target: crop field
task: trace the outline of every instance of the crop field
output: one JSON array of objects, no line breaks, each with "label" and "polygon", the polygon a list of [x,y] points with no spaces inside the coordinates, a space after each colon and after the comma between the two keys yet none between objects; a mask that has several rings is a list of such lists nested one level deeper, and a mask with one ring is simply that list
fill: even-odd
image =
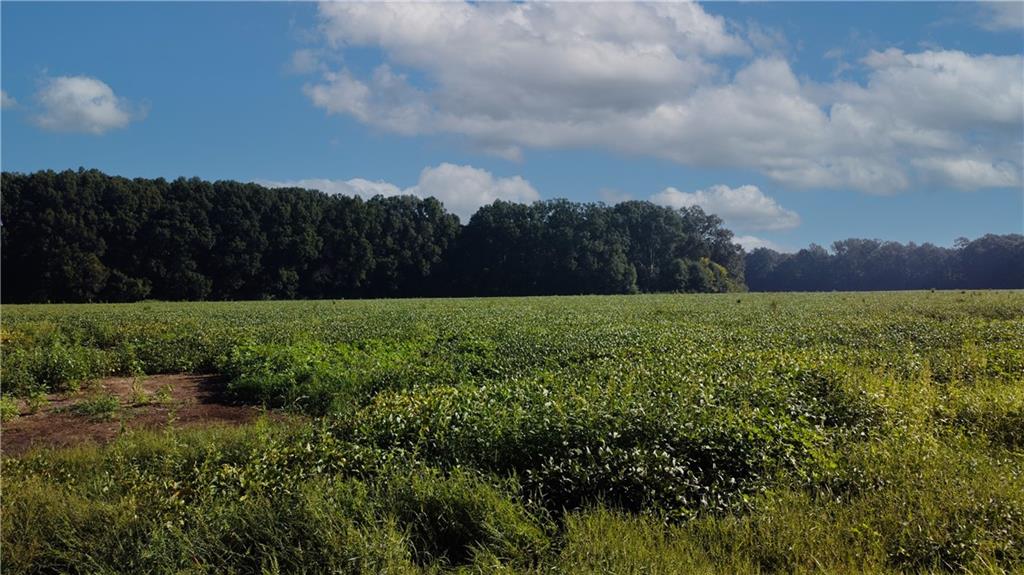
[{"label": "crop field", "polygon": [[92,392],[106,378],[188,373],[215,375],[229,401],[265,407],[264,415],[242,425],[120,432],[110,442],[3,455],[1,556],[3,573],[429,573],[450,571],[523,573],[1024,572],[1024,292],[947,292],[686,295],[410,300],[3,306],[2,367],[4,425],[13,425],[49,397],[85,398],[68,418],[125,413],[117,397]]}]

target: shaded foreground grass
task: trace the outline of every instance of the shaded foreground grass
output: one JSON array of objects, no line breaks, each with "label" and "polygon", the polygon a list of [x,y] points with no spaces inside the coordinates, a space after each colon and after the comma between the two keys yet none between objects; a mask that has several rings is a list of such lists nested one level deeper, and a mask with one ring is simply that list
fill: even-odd
[{"label": "shaded foreground grass", "polygon": [[323,427],[263,423],[247,428],[127,435],[106,448],[89,447],[37,454],[5,463],[3,522],[5,572],[427,572],[456,567],[477,571],[617,573],[886,572],[909,570],[964,570],[993,573],[1020,568],[1024,524],[1020,457],[1001,459],[973,449],[954,449],[930,440],[922,444],[875,444],[845,455],[854,477],[841,473],[815,491],[785,484],[752,497],[741,512],[704,514],[679,523],[655,512],[634,514],[594,501],[574,511],[555,514],[514,479],[457,467],[444,470],[419,463],[409,456],[344,443]]},{"label": "shaded foreground grass", "polygon": [[19,373],[21,389],[75,387],[75,380],[54,376],[57,356],[93,358],[66,370],[160,371],[177,350],[177,361],[224,373],[236,397],[318,416],[306,422],[261,422],[247,427],[171,433],[127,433],[110,446],[39,452],[3,461],[2,561],[5,572],[488,572],[550,573],[1009,572],[1024,570],[1024,293],[999,293],[688,296],[379,302],[154,305],[144,318],[135,306],[30,306],[5,314],[4,365]]}]

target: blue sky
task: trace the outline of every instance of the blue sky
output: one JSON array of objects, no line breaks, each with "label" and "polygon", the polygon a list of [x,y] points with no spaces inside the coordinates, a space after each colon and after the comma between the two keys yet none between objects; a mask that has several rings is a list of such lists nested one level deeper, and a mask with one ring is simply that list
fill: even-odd
[{"label": "blue sky", "polygon": [[130,177],[185,176],[304,185],[338,193],[436,195],[464,219],[478,206],[498,198],[520,201],[559,197],[582,201],[648,199],[669,205],[699,205],[722,216],[745,244],[793,249],[855,236],[950,245],[957,236],[1023,232],[1024,4],[905,3],[483,4],[142,3],[2,3],[2,168],[17,171],[87,167]]}]

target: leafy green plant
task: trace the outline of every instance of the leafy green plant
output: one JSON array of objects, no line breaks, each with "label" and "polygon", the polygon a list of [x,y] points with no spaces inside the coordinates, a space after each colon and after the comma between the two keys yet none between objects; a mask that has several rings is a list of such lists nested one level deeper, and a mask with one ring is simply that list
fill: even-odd
[{"label": "leafy green plant", "polygon": [[37,389],[53,391],[75,391],[83,383],[107,373],[106,358],[104,352],[89,347],[73,344],[68,344],[58,340],[43,347],[19,348],[9,351],[5,350],[3,362],[5,385],[9,389],[18,393],[26,394]]},{"label": "leafy green plant", "polygon": [[0,422],[7,422],[16,418],[19,414],[19,409],[16,401],[11,396],[5,395],[0,398]]},{"label": "leafy green plant", "polygon": [[169,405],[173,400],[173,387],[169,384],[165,384],[156,391],[153,396],[154,401],[161,405]]},{"label": "leafy green plant", "polygon": [[132,379],[130,403],[139,406],[149,404],[153,399],[145,390],[143,386],[143,378],[140,376],[136,376]]},{"label": "leafy green plant", "polygon": [[69,412],[94,419],[110,419],[120,407],[119,399],[114,395],[109,393],[101,392],[93,395],[76,403],[68,408]]},{"label": "leafy green plant", "polygon": [[26,401],[29,413],[35,414],[46,404],[47,400],[45,393],[40,390],[35,391],[26,396]]}]

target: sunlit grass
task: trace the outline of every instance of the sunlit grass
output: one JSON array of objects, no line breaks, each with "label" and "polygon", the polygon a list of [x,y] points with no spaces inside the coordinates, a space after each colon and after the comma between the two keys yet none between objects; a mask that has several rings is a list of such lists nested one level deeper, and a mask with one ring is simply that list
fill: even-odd
[{"label": "sunlit grass", "polygon": [[317,416],[287,423],[265,420],[237,429],[125,433],[111,444],[35,453],[3,460],[2,560],[5,572],[430,572],[445,571],[541,573],[788,573],[1011,572],[1024,568],[1024,292],[666,296],[391,301],[4,307],[4,391],[28,394],[73,387],[73,382],[114,373],[219,370],[235,398]]}]

